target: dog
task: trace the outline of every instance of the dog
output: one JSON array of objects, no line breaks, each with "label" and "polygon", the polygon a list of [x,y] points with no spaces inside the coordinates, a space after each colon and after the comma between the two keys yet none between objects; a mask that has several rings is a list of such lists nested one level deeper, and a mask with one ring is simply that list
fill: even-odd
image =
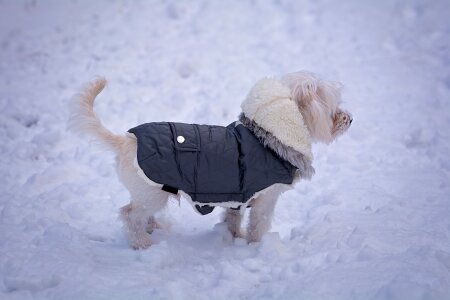
[{"label": "dog", "polygon": [[[144,124],[129,130],[128,134],[115,134],[103,126],[93,109],[95,99],[106,85],[106,80],[101,78],[94,80],[76,99],[70,122],[71,127],[84,135],[93,136],[114,151],[117,156],[117,169],[119,178],[131,194],[131,202],[120,209],[120,215],[126,227],[131,247],[135,249],[144,249],[152,245],[151,234],[158,225],[154,214],[166,207],[170,195],[186,199],[202,214],[210,213],[217,206],[225,208],[223,219],[233,237],[246,238],[249,243],[258,242],[269,229],[277,200],[282,193],[293,188],[300,179],[310,179],[314,174],[311,142],[330,143],[347,131],[353,120],[351,114],[340,108],[342,84],[321,79],[315,74],[305,71],[287,74],[279,79],[263,78],[254,85],[241,105],[242,112],[237,120],[226,127],[205,125],[162,122]],[[250,209],[246,234],[242,233],[241,224],[246,207]]]}]

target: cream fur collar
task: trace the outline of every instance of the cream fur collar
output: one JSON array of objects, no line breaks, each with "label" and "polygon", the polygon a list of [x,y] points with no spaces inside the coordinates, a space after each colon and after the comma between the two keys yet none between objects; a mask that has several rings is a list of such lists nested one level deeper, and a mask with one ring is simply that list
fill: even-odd
[{"label": "cream fur collar", "polygon": [[303,155],[306,159],[312,163],[313,157],[311,149],[311,141],[309,131],[304,123],[303,118],[296,104],[292,99],[290,89],[278,80],[272,79],[262,79],[255,84],[241,105],[242,113],[251,121],[255,122],[257,125],[277,138],[282,144],[291,148]]}]

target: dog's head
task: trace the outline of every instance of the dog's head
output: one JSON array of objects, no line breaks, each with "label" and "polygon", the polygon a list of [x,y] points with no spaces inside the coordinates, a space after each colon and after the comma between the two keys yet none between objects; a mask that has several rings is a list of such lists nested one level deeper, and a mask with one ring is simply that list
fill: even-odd
[{"label": "dog's head", "polygon": [[326,143],[330,143],[345,132],[350,126],[353,120],[351,114],[343,110],[339,107],[341,103],[341,84],[334,82],[322,80],[312,73],[304,71],[298,72],[285,75],[281,80],[290,88],[293,99],[297,104],[312,138],[315,141]]}]

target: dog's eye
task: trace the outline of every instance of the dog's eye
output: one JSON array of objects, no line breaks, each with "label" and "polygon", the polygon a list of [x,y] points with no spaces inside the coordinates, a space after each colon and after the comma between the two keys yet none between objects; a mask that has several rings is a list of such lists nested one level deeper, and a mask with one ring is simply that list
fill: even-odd
[{"label": "dog's eye", "polygon": [[344,116],[343,119],[345,121],[347,121],[347,116]]}]

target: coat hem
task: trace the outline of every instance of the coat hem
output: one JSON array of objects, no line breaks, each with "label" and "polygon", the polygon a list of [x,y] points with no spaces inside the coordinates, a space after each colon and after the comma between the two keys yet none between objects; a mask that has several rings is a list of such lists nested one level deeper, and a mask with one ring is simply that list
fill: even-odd
[{"label": "coat hem", "polygon": [[[228,208],[239,209],[240,214],[244,214],[246,209],[249,205],[252,200],[265,193],[276,185],[280,184],[286,186],[286,187],[291,186],[292,189],[292,184],[285,184],[279,183],[268,187],[255,193],[245,202],[228,201],[226,202],[210,202],[206,203],[204,202],[199,202],[193,201],[191,196],[185,192],[181,190],[179,190],[176,196],[180,197],[181,196],[187,200],[198,214],[203,215],[196,209],[195,205],[204,206],[208,206]],[[142,169],[138,163],[137,157],[135,157],[134,162],[134,166],[136,167],[138,176],[144,180],[148,184],[153,187],[157,188],[162,189],[163,185],[155,182],[151,180],[147,177]]]}]

